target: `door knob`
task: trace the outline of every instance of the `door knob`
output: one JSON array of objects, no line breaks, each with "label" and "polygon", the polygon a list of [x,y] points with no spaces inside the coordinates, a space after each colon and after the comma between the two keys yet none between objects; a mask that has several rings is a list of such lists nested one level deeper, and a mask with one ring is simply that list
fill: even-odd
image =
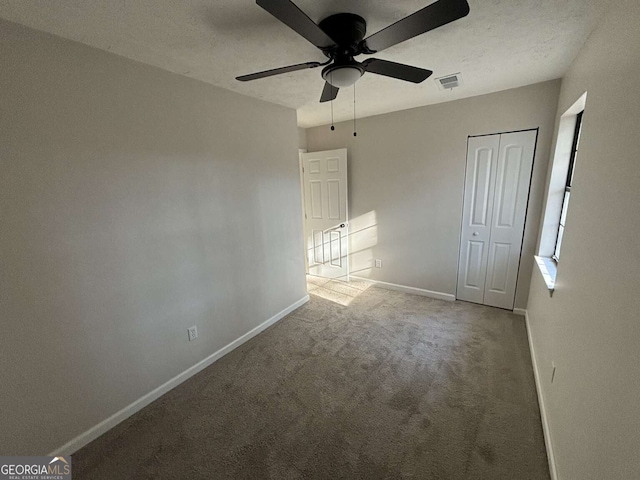
[{"label": "door knob", "polygon": [[473,235],[474,236],[478,236],[479,234],[479,232],[473,232],[472,236]]},{"label": "door knob", "polygon": [[345,224],[343,223],[342,224],[341,223],[339,227],[341,228],[344,228],[345,226]]}]

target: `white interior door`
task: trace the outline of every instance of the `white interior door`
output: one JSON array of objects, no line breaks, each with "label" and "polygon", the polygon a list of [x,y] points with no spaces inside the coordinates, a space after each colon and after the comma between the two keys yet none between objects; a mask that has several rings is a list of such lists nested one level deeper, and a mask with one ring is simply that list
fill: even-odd
[{"label": "white interior door", "polygon": [[349,271],[348,262],[348,219],[347,196],[347,149],[339,149],[330,151],[302,153],[305,206],[305,237],[309,274],[326,277],[348,280]]},{"label": "white interior door", "polygon": [[458,299],[479,303],[483,303],[484,297],[487,263],[491,230],[491,219],[493,211],[493,196],[499,147],[500,135],[485,136],[469,138],[468,144],[466,174],[465,179],[463,216],[458,276],[457,295]]},{"label": "white interior door", "polygon": [[537,133],[536,130],[469,138],[463,216],[458,278],[457,298],[507,309],[513,309],[522,242]]}]

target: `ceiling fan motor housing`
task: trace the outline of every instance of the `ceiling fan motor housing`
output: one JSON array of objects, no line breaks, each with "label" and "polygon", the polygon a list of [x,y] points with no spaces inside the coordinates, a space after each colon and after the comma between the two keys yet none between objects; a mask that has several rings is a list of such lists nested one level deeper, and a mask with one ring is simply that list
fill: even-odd
[{"label": "ceiling fan motor housing", "polygon": [[366,34],[366,21],[358,15],[350,13],[340,13],[329,16],[319,23],[319,27],[332,39],[336,42],[335,46],[323,50],[325,54],[330,57],[336,54],[341,54],[353,56],[360,53],[360,45]]},{"label": "ceiling fan motor housing", "polygon": [[366,21],[358,15],[350,13],[340,13],[329,16],[319,23],[319,27],[337,43],[333,46],[323,49],[324,54],[333,60],[332,64],[325,67],[322,71],[323,79],[335,87],[342,88],[354,84],[365,72],[364,68],[353,57],[361,53],[360,45],[366,34]]}]

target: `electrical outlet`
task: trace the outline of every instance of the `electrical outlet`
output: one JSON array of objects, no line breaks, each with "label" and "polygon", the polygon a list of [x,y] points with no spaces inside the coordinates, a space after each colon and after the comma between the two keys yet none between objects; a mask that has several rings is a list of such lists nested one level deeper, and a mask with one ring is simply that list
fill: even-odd
[{"label": "electrical outlet", "polygon": [[382,268],[382,260],[380,259],[375,259],[375,268]]},{"label": "electrical outlet", "polygon": [[193,341],[194,340],[198,337],[197,328],[196,326],[192,326],[187,329],[188,331],[188,337],[189,341]]}]

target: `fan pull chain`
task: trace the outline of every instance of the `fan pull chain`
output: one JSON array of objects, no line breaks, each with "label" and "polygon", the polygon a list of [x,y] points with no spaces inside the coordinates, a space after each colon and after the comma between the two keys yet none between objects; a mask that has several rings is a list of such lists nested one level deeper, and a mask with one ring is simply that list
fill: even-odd
[{"label": "fan pull chain", "polygon": [[[334,131],[335,129],[334,122],[333,103],[333,99],[334,101],[333,97],[330,102],[331,104],[331,131]],[[330,75],[332,81],[332,72],[330,72]]]},{"label": "fan pull chain", "polygon": [[331,103],[331,131],[334,131],[335,129],[334,122],[333,105],[333,98],[330,103]]},{"label": "fan pull chain", "polygon": [[354,129],[353,136],[355,137],[357,136],[356,127],[356,85],[354,82],[353,89],[353,95],[354,93],[353,102],[353,131]]}]

